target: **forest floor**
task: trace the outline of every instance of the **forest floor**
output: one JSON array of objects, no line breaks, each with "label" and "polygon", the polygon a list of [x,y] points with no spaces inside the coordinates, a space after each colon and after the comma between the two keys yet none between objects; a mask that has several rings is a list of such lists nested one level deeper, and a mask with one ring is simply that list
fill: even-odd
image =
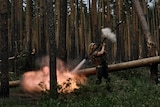
[{"label": "forest floor", "polygon": [[20,89],[20,87],[14,87],[10,88],[10,94],[8,98],[1,98],[0,101],[0,105],[3,107],[12,107],[10,106],[15,107],[19,107],[17,106],[22,107],[29,107],[27,106],[31,107],[34,106],[32,107],[36,107],[37,103],[40,101],[40,97],[38,98],[39,97],[34,97],[30,95],[23,93]]},{"label": "forest floor", "polygon": [[72,93],[66,94],[59,94],[59,97],[56,99],[46,99],[44,96],[40,97],[35,97],[25,94],[21,91],[19,87],[10,88],[10,94],[9,98],[1,98],[0,101],[0,107],[52,107],[98,107],[96,106],[105,107],[120,107],[126,107],[130,106],[139,107],[145,106],[150,107],[156,107],[160,106],[160,84],[156,85],[150,82],[150,75],[148,69],[149,68],[141,67],[143,68],[130,69],[123,71],[110,73],[109,75],[111,80],[111,85],[112,91],[106,90],[106,85],[104,79],[102,83],[103,84],[97,85],[95,83],[95,76],[91,76],[87,78],[87,85],[83,86],[79,89]]}]

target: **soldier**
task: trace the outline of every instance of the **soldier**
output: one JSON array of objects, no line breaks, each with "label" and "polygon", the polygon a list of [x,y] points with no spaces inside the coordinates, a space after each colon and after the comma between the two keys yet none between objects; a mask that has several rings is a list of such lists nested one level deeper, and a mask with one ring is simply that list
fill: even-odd
[{"label": "soldier", "polygon": [[101,84],[102,80],[102,78],[103,76],[106,80],[107,85],[109,81],[108,73],[108,69],[107,56],[107,52],[105,50],[106,45],[104,42],[101,47],[97,49],[98,45],[97,47],[96,43],[91,43],[89,46],[89,54],[93,53],[92,54],[91,58],[90,56],[92,62],[96,65],[96,75],[97,77],[96,84]]}]

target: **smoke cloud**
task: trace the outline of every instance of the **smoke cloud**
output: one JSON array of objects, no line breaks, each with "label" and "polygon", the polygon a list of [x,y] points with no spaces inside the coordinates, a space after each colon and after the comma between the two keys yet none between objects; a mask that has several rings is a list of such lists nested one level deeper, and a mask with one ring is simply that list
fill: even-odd
[{"label": "smoke cloud", "polygon": [[110,40],[111,40],[112,43],[115,43],[117,41],[116,36],[111,30],[110,28],[104,28],[100,31],[102,31],[102,37],[106,38]]}]

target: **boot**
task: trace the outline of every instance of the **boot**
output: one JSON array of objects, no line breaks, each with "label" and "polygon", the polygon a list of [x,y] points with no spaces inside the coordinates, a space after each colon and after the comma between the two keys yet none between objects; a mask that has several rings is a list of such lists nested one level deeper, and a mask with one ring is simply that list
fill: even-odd
[{"label": "boot", "polygon": [[109,77],[106,81],[106,89],[110,92],[112,92],[112,89]]}]

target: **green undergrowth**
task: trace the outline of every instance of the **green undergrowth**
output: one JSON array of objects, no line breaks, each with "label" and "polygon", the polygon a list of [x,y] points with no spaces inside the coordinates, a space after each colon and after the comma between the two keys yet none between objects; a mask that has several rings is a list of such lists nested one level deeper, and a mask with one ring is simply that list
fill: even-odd
[{"label": "green undergrowth", "polygon": [[75,92],[65,96],[56,100],[51,99],[49,100],[44,100],[43,106],[50,106],[55,105],[58,107],[64,106],[71,107],[158,107],[160,104],[160,87],[150,82],[149,73],[146,68],[142,68],[140,69],[135,69],[112,73],[110,74],[111,82],[110,81],[111,90],[107,90],[106,88],[106,84],[103,80],[103,83],[99,85],[95,85],[95,78],[97,77],[93,76],[88,78],[88,84]]},{"label": "green undergrowth", "polygon": [[9,106],[16,107],[159,107],[160,105],[160,88],[159,84],[155,84],[150,81],[150,76],[149,72],[147,68],[141,67],[143,68],[132,69],[123,71],[115,72],[109,74],[110,80],[111,80],[109,85],[111,89],[108,89],[106,85],[105,80],[102,80],[102,82],[99,86],[95,84],[96,76],[91,76],[87,78],[87,83],[85,86],[81,86],[81,88],[71,93],[67,94],[59,94],[58,98],[56,99],[46,97],[45,95],[38,99],[36,99],[28,97],[22,97],[20,96],[16,97],[16,93],[20,92],[19,91],[18,89],[11,89],[11,92],[9,92],[13,95],[9,97],[11,98],[0,99],[0,106],[3,107],[11,107]]}]

